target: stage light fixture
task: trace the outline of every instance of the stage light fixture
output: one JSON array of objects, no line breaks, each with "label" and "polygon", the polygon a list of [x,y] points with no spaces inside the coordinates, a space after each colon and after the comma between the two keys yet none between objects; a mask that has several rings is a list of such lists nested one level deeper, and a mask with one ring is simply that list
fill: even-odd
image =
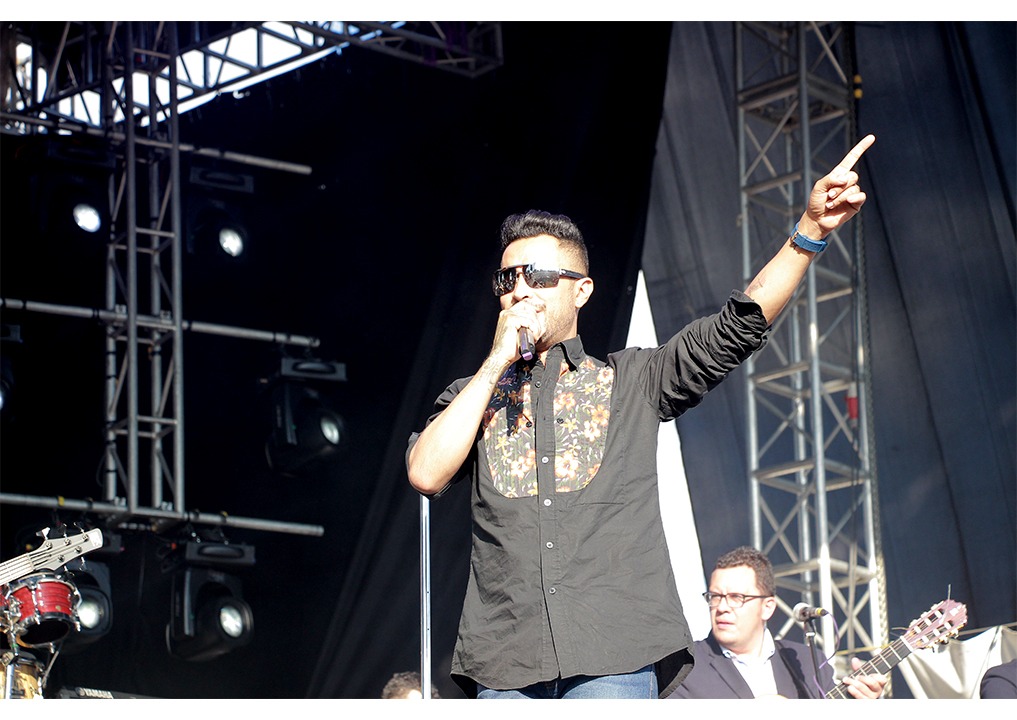
[{"label": "stage light fixture", "polygon": [[270,468],[281,474],[293,477],[312,471],[340,453],[348,443],[345,421],[314,383],[344,381],[346,377],[345,364],[314,359],[283,358],[282,366],[271,391],[271,405],[272,427],[266,446],[266,457]]},{"label": "stage light fixture", "polygon": [[22,342],[21,337],[20,326],[3,324],[0,333],[0,412],[5,420],[10,416],[13,404],[15,385],[15,361],[14,356],[18,351]]},{"label": "stage light fixture", "polygon": [[248,603],[243,599],[239,579],[216,568],[185,566],[176,571],[172,581],[171,598],[171,618],[166,627],[167,649],[172,657],[194,662],[208,661],[251,643],[253,635],[253,613]]},{"label": "stage light fixture", "polygon": [[273,390],[272,407],[274,426],[266,447],[266,455],[270,468],[284,475],[295,476],[312,469],[338,453],[344,447],[346,431],[344,419],[324,399],[316,389],[296,382],[283,381]]},{"label": "stage light fixture", "polygon": [[219,245],[226,254],[232,257],[237,257],[243,253],[244,247],[244,235],[241,230],[235,227],[226,226],[219,229]]},{"label": "stage light fixture", "polygon": [[90,233],[96,233],[102,228],[102,219],[99,209],[87,202],[81,202],[74,205],[72,211],[72,215],[76,225],[83,230]]},{"label": "stage light fixture", "polygon": [[78,629],[69,633],[63,642],[62,651],[71,653],[96,641],[108,634],[112,627],[113,619],[113,607],[109,567],[103,563],[83,558],[68,564],[69,577],[80,597],[77,609]]},{"label": "stage light fixture", "polygon": [[49,211],[54,217],[51,229],[58,234],[92,242],[100,231],[109,227],[109,210],[102,179],[92,179],[82,176],[66,176],[59,179],[51,194],[51,207]]},{"label": "stage light fixture", "polygon": [[5,405],[9,404],[14,386],[13,368],[10,358],[4,356],[0,356],[0,412],[2,412]]},{"label": "stage light fixture", "polygon": [[45,170],[40,168],[38,177],[33,181],[39,184],[36,212],[40,213],[44,233],[51,232],[58,239],[64,236],[90,237],[109,227],[111,196],[110,180],[115,164],[112,152],[104,141],[65,140],[61,138],[46,143],[45,156],[49,162]]},{"label": "stage light fixture", "polygon": [[252,175],[213,167],[191,166],[189,170],[188,177],[190,187],[188,251],[199,256],[213,254],[221,259],[240,259],[248,249],[250,234],[242,221],[240,209],[254,192],[254,179]]},{"label": "stage light fixture", "polygon": [[188,250],[193,254],[204,256],[214,255],[220,258],[238,259],[244,254],[248,244],[249,234],[244,224],[239,221],[234,213],[222,201],[208,200],[206,205],[198,211],[193,221],[193,229],[188,238]]}]

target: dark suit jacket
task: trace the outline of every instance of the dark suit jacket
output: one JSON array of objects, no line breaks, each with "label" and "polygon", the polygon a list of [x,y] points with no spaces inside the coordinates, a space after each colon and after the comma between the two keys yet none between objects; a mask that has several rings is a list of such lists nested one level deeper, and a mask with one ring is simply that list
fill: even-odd
[{"label": "dark suit jacket", "polygon": [[980,683],[980,699],[1017,699],[1017,659],[987,669]]},{"label": "dark suit jacket", "polygon": [[[754,698],[753,694],[733,662],[723,655],[721,648],[712,634],[705,639],[694,642],[693,652],[695,661],[692,671],[667,699],[719,699]],[[801,643],[777,639],[775,656],[771,660],[778,694],[788,698],[819,698],[833,687],[833,669],[828,665],[820,666],[822,693],[815,687],[813,664],[809,648]]]}]

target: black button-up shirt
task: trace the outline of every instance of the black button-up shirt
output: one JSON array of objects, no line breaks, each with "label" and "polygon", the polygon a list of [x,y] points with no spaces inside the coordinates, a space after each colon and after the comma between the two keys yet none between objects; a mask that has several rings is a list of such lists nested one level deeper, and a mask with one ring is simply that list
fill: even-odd
[{"label": "black button-up shirt", "polygon": [[[736,291],[718,314],[695,321],[657,349],[631,348],[609,355],[606,363],[587,355],[578,336],[552,347],[544,364],[517,362],[501,377],[482,422],[473,453],[456,478],[471,478],[473,530],[471,568],[451,674],[470,698],[476,694],[476,681],[495,689],[521,688],[536,682],[581,675],[598,676],[631,672],[654,663],[662,698],[691,670],[690,636],[676,588],[659,510],[656,465],[657,425],[700,403],[704,395],[765,342],[766,321],[757,303]],[[432,421],[470,380],[458,379],[438,398]]]}]

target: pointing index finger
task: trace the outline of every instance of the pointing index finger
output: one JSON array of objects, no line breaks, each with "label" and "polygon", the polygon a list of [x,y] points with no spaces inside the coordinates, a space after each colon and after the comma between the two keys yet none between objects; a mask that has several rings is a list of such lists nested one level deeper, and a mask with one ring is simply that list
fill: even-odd
[{"label": "pointing index finger", "polygon": [[875,139],[874,135],[869,134],[861,140],[851,149],[834,170],[834,172],[846,172],[852,169],[867,149],[874,143]]}]

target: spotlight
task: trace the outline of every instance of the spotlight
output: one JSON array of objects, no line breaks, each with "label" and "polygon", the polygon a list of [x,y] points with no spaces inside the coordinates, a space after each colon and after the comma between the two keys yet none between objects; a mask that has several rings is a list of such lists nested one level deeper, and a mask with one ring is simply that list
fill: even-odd
[{"label": "spotlight", "polygon": [[10,415],[15,386],[14,361],[13,356],[17,351],[22,342],[20,330],[20,326],[3,324],[0,334],[0,411],[5,419]]},{"label": "spotlight", "polygon": [[219,245],[226,254],[232,257],[237,257],[243,253],[244,247],[244,234],[241,229],[235,227],[227,226],[219,229]]},{"label": "spotlight", "polygon": [[45,226],[46,217],[51,217],[49,230],[60,236],[93,235],[109,226],[110,202],[110,179],[114,166],[113,155],[104,142],[78,141],[67,142],[60,137],[46,146],[46,155],[52,164],[51,172],[42,181],[44,188],[40,201],[44,204],[37,210],[45,214],[43,221]]},{"label": "spotlight", "polygon": [[91,244],[97,242],[96,237],[100,230],[109,228],[109,214],[108,203],[104,196],[106,179],[92,179],[82,175],[72,176],[68,175],[50,181],[53,185],[49,197],[49,205],[41,211],[49,214],[48,229],[54,240],[59,241],[64,238],[72,238]]},{"label": "spotlight", "polygon": [[76,225],[83,230],[90,233],[96,233],[102,228],[102,220],[99,209],[88,203],[82,202],[75,205],[72,211],[72,215]]},{"label": "spotlight", "polygon": [[5,356],[0,356],[0,412],[2,412],[5,405],[9,403],[13,392],[14,382],[12,364],[9,358]]},{"label": "spotlight", "polygon": [[266,456],[270,468],[286,476],[296,476],[312,470],[337,454],[347,445],[345,420],[326,400],[313,383],[342,381],[346,379],[345,364],[313,359],[283,358],[281,369],[271,393],[272,429],[266,445]]},{"label": "spotlight", "polygon": [[188,176],[194,195],[188,211],[190,232],[188,238],[188,249],[190,253],[204,254],[211,253],[221,258],[241,258],[248,246],[249,232],[238,219],[243,201],[254,192],[254,177],[248,174],[233,172],[219,168],[194,167],[190,168]]},{"label": "spotlight", "polygon": [[344,445],[346,432],[344,419],[328,405],[319,392],[313,388],[294,382],[284,381],[274,388],[272,399],[273,430],[266,445],[266,456],[270,468],[288,476],[296,476],[321,464],[329,458],[337,454]]},{"label": "spotlight", "polygon": [[[77,649],[91,644],[108,634],[112,626],[113,612],[109,566],[92,560],[80,559],[67,566],[70,573],[70,578],[78,592],[80,599],[77,610],[78,630],[69,634],[64,641],[62,648],[65,652],[72,652]],[[74,564],[78,565],[78,569],[74,569]]]},{"label": "spotlight", "polygon": [[250,607],[242,598],[240,580],[215,568],[193,567],[187,566],[177,571],[172,582],[171,618],[166,628],[167,649],[172,657],[195,662],[208,661],[250,643],[253,636],[253,614]]},{"label": "spotlight", "polygon": [[215,200],[209,200],[207,205],[198,211],[192,225],[192,231],[188,239],[188,250],[199,255],[213,254],[221,258],[239,258],[245,251],[249,235],[244,225],[240,223],[223,202]]}]

